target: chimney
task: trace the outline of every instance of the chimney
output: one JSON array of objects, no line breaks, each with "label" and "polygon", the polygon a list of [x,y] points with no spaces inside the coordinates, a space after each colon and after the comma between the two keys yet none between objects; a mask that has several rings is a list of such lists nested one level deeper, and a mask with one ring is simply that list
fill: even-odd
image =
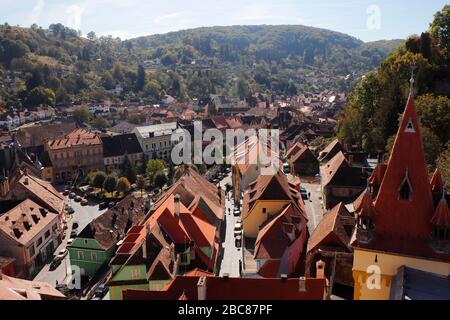
[{"label": "chimney", "polygon": [[4,176],[1,180],[0,178],[0,197],[4,197],[8,194],[10,189],[9,185],[9,181],[8,177]]},{"label": "chimney", "polygon": [[287,281],[288,277],[288,275],[286,274],[281,274],[281,276],[280,276],[282,281],[284,282]]},{"label": "chimney", "polygon": [[316,262],[316,278],[320,279],[324,279],[325,277],[325,262],[321,260],[320,260]]},{"label": "chimney", "polygon": [[142,255],[144,259],[147,259],[147,241],[149,237],[150,233],[150,228],[148,222],[146,225],[146,236],[143,242],[142,249]]},{"label": "chimney", "polygon": [[206,282],[206,278],[207,277],[204,276],[200,277],[197,284],[198,294],[198,299],[199,301],[203,301],[206,300],[207,291]]},{"label": "chimney", "polygon": [[176,218],[178,218],[180,217],[180,198],[179,194],[176,194],[174,197],[174,207],[175,213],[174,211]]},{"label": "chimney", "polygon": [[299,280],[299,292],[305,292],[307,291],[306,286],[306,278],[304,277],[300,277]]}]

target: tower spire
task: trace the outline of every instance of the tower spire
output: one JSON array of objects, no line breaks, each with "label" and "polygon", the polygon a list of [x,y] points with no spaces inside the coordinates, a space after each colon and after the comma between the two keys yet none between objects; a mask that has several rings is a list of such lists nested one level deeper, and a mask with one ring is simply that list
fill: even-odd
[{"label": "tower spire", "polygon": [[410,90],[409,95],[410,97],[414,97],[414,87],[415,81],[414,76],[414,72],[416,68],[416,67],[415,63],[414,65],[411,65],[411,77],[409,83],[410,81]]}]

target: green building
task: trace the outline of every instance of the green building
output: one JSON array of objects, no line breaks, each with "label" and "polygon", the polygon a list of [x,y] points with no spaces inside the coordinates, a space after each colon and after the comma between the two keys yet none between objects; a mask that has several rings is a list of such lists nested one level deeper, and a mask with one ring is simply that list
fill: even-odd
[{"label": "green building", "polygon": [[82,230],[74,241],[68,248],[72,269],[78,267],[82,276],[93,278],[102,267],[107,268],[111,259],[115,254],[118,243],[122,240],[129,229],[134,225],[138,225],[145,216],[146,210],[143,200],[130,195],[115,206],[94,220]]}]

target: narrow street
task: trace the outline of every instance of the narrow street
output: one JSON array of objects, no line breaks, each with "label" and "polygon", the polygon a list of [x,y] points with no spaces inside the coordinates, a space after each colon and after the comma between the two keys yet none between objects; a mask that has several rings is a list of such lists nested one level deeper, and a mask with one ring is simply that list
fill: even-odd
[{"label": "narrow street", "polygon": [[[237,220],[240,218],[233,215],[234,205],[231,199],[231,193],[226,196],[225,210],[225,214],[226,228],[225,238],[222,244],[223,250],[224,250],[223,257],[220,269],[220,275],[227,273],[232,277],[239,277],[239,261],[242,260],[242,248],[237,248],[235,244],[234,228]],[[231,186],[231,174],[229,174],[220,182],[220,185],[224,191],[226,189],[225,185],[230,184]]]},{"label": "narrow street", "polygon": [[322,201],[321,187],[320,183],[308,183],[302,181],[302,185],[310,195],[310,199],[304,200],[306,212],[308,217],[308,227],[310,234],[313,232],[322,219],[325,212],[323,208]]}]

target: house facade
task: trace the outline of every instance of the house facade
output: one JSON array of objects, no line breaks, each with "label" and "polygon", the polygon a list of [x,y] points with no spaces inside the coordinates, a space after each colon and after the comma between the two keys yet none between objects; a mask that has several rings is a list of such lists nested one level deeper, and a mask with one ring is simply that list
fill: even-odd
[{"label": "house facade", "polygon": [[102,141],[97,133],[84,129],[76,129],[63,137],[49,140],[46,145],[47,150],[53,167],[54,181],[62,182],[71,180],[81,176],[85,176],[90,172],[104,169],[103,150]]}]

